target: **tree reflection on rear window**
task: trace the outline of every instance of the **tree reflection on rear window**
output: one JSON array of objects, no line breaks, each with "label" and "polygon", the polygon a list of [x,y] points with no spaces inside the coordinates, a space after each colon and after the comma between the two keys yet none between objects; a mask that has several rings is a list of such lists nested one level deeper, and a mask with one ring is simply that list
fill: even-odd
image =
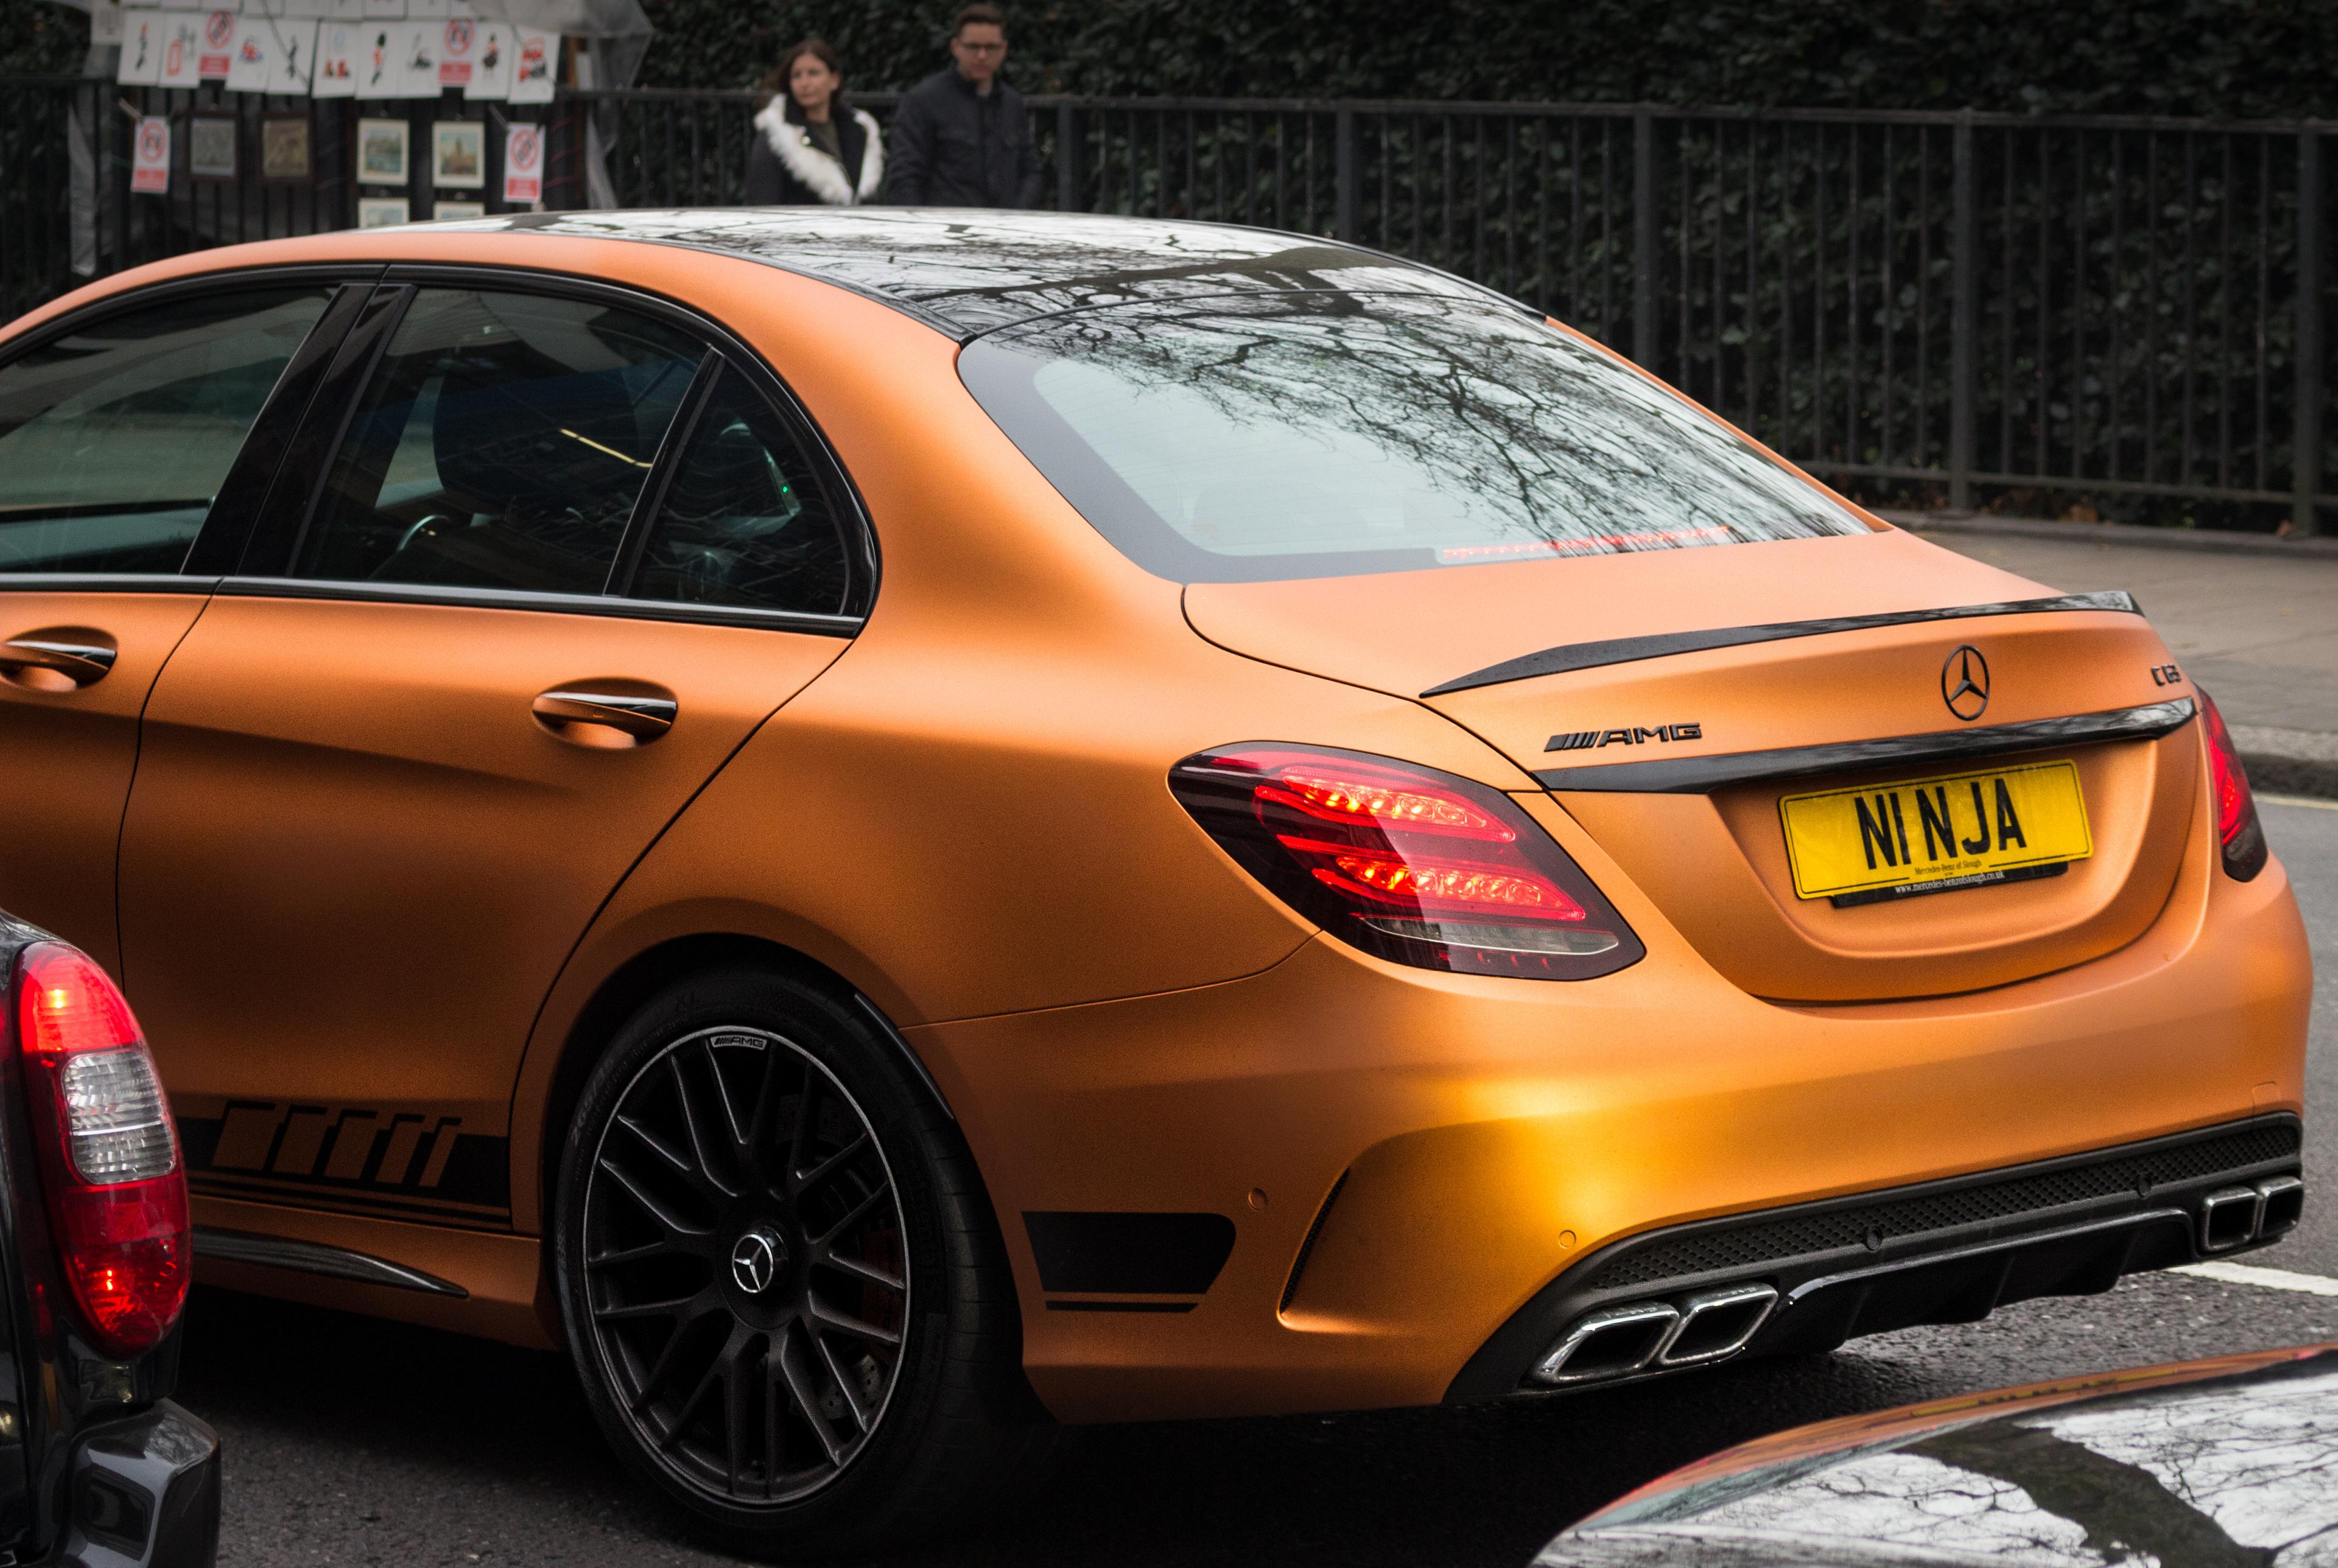
[{"label": "tree reflection on rear window", "polygon": [[1123,552],[1156,574],[1184,581],[1273,580],[1867,533],[1854,513],[1690,405],[1590,346],[1498,306],[1402,296],[1300,293],[1080,310],[1001,330],[968,345],[960,372],[977,399],[1065,496]]}]

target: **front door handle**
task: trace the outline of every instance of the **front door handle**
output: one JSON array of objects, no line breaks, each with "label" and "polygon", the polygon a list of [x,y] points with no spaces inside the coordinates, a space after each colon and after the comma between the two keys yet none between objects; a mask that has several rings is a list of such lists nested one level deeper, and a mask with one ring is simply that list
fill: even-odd
[{"label": "front door handle", "polygon": [[103,678],[115,664],[119,652],[111,636],[85,628],[48,628],[24,633],[0,643],[0,679],[35,691],[59,691],[85,687]]},{"label": "front door handle", "polygon": [[557,688],[540,693],[532,703],[532,714],[542,726],[560,739],[592,747],[616,748],[643,745],[661,738],[671,730],[678,714],[678,703],[673,695],[643,682],[600,682]]}]

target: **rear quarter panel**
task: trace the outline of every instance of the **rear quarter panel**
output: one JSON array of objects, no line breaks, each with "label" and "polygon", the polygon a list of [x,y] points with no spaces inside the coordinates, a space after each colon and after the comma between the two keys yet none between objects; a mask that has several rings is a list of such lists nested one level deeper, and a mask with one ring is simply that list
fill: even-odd
[{"label": "rear quarter panel", "polygon": [[[626,961],[664,941],[709,932],[753,936],[801,951],[847,978],[903,1027],[1206,985],[1271,967],[1297,949],[1313,928],[1252,886],[1167,793],[1167,769],[1194,750],[1246,740],[1294,740],[1405,755],[1513,790],[1533,782],[1496,752],[1417,704],[1226,653],[1196,637],[1182,615],[1180,585],[1148,575],[1121,556],[1045,482],[961,386],[955,341],[888,307],[766,269],[732,262],[752,287],[736,290],[728,274],[688,296],[748,337],[798,393],[853,476],[877,527],[882,581],[868,626],[836,663],[765,725],[641,863],[588,933],[538,1021],[516,1093],[513,1160],[522,1187],[540,1166],[543,1114],[561,1054],[593,994]],[[961,1097],[968,1067],[940,1053],[926,1062],[946,1095]],[[516,1221],[540,1223],[516,1190]]]}]

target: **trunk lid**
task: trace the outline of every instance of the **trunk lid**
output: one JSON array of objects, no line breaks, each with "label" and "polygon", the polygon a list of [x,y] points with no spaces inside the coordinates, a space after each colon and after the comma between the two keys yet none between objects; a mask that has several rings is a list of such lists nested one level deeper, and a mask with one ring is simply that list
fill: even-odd
[{"label": "trunk lid", "polygon": [[[2166,905],[2190,833],[2201,760],[2186,682],[2144,618],[2102,595],[2007,613],[1930,614],[2058,598],[2054,591],[1897,533],[1302,582],[1192,584],[1185,603],[1195,631],[1231,651],[1420,701],[1478,734],[1536,776],[1704,958],[1749,993],[1786,1001],[1849,1001],[1947,994],[2008,983],[2088,960],[2135,940]],[[2024,805],[2056,779],[2075,779],[2086,855],[2015,868],[2016,879],[1911,896],[1874,891],[1812,897],[1812,832],[1871,809],[1882,832],[1851,842],[1887,880],[1967,864],[1926,834],[1920,804],[1986,842],[1994,865],[2021,858],[2028,840],[1995,807],[2000,779]],[[1805,886],[1799,893],[1781,801],[1830,796],[1796,808]]]}]

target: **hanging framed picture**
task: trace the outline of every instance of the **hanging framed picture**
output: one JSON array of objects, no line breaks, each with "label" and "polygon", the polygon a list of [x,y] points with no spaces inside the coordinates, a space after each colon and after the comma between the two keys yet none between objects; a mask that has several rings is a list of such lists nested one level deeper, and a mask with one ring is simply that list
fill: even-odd
[{"label": "hanging framed picture", "polygon": [[410,220],[407,198],[362,196],[358,201],[358,228],[366,229],[399,225]]},{"label": "hanging framed picture", "polygon": [[235,117],[221,115],[193,115],[189,120],[189,172],[195,180],[230,181],[237,179],[240,122]]},{"label": "hanging framed picture", "polygon": [[361,184],[402,185],[408,181],[410,173],[410,127],[406,121],[366,118],[359,121],[356,180]]},{"label": "hanging framed picture", "polygon": [[457,189],[482,189],[486,182],[484,122],[439,122],[433,124],[432,183],[437,186]]},{"label": "hanging framed picture", "polygon": [[311,129],[308,117],[281,116],[264,119],[261,123],[261,175],[269,182],[306,183],[312,179]]},{"label": "hanging framed picture", "polygon": [[483,218],[487,214],[484,201],[438,200],[433,201],[432,220],[467,220]]}]

